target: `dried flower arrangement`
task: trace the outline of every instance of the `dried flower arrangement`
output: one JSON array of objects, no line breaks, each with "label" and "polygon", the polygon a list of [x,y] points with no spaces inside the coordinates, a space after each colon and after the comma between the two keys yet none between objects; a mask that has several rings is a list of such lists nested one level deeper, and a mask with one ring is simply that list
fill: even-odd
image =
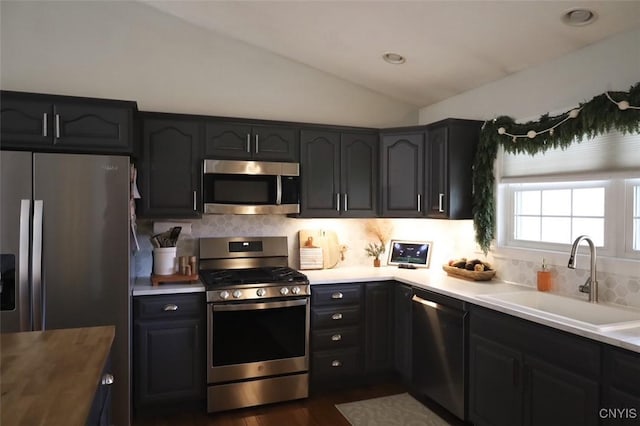
[{"label": "dried flower arrangement", "polygon": [[373,257],[377,260],[379,260],[379,256],[384,253],[386,249],[386,245],[390,238],[393,228],[391,221],[384,219],[378,220],[374,219],[370,219],[365,222],[365,231],[368,237],[376,239],[377,243],[369,243],[365,249],[368,256]]}]

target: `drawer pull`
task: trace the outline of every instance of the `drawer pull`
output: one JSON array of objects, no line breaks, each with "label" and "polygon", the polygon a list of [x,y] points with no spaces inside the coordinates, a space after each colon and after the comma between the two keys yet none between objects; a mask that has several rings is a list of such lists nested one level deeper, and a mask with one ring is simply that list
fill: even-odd
[{"label": "drawer pull", "polygon": [[178,310],[178,306],[175,304],[168,304],[163,307],[163,311],[167,312],[170,311],[176,311]]},{"label": "drawer pull", "polygon": [[339,360],[333,360],[331,364],[332,367],[340,367],[342,366],[342,362]]},{"label": "drawer pull", "polygon": [[114,383],[114,378],[113,374],[110,374],[108,373],[103,375],[101,382],[102,385],[110,385]]},{"label": "drawer pull", "polygon": [[341,320],[343,318],[342,313],[334,313],[332,316],[332,320]]},{"label": "drawer pull", "polygon": [[343,293],[341,292],[335,292],[337,293],[333,293],[331,296],[332,299],[342,299],[343,297]]},{"label": "drawer pull", "polygon": [[341,334],[334,334],[333,336],[332,334],[331,340],[334,341],[340,341],[342,338]]}]

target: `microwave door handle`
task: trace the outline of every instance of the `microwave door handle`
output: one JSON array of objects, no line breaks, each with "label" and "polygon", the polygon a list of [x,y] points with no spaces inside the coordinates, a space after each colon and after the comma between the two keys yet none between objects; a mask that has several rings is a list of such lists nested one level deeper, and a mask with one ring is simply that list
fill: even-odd
[{"label": "microwave door handle", "polygon": [[282,199],[282,176],[277,174],[276,179],[276,205],[281,205]]}]

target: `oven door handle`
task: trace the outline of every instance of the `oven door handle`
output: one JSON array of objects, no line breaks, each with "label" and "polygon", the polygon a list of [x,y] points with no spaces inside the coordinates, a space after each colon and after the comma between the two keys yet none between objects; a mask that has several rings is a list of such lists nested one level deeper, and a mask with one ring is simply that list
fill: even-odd
[{"label": "oven door handle", "polygon": [[237,311],[254,310],[269,309],[299,306],[303,306],[308,304],[308,298],[302,298],[304,299],[299,299],[280,301],[272,301],[253,303],[227,304],[213,304],[212,309],[214,312],[219,311]]}]

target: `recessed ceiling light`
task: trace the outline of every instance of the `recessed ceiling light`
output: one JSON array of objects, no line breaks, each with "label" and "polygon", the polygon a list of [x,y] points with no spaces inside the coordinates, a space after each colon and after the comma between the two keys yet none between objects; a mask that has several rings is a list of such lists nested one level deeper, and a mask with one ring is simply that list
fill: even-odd
[{"label": "recessed ceiling light", "polygon": [[391,64],[402,64],[406,62],[406,58],[403,56],[397,53],[391,52],[387,52],[382,55],[382,56],[385,61]]},{"label": "recessed ceiling light", "polygon": [[562,15],[562,21],[566,24],[572,26],[582,26],[590,24],[596,20],[597,14],[593,11],[588,9],[580,8],[575,8],[569,10]]}]

